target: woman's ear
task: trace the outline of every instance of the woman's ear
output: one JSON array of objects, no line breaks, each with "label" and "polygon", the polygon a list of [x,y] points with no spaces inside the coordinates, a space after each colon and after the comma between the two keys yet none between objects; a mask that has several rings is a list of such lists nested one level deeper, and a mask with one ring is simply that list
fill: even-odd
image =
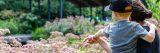
[{"label": "woman's ear", "polygon": [[112,11],[112,18],[113,20],[117,20],[117,16],[116,12]]}]

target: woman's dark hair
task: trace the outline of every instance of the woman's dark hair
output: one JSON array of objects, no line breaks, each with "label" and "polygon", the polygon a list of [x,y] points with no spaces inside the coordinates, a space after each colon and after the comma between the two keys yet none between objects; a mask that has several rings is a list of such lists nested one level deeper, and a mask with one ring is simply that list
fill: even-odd
[{"label": "woman's dark hair", "polygon": [[133,21],[140,22],[145,20],[145,19],[153,17],[152,16],[152,12],[148,10],[145,9],[141,4],[137,3],[133,3],[132,7],[133,9],[132,8],[131,21]]}]

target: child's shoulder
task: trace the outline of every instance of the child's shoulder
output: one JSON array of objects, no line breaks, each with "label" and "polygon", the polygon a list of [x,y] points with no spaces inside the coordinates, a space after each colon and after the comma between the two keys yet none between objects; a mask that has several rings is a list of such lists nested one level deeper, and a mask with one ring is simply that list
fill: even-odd
[{"label": "child's shoulder", "polygon": [[140,24],[134,21],[130,21],[130,25],[129,23],[130,26],[135,27],[139,25],[140,25]]},{"label": "child's shoulder", "polygon": [[117,24],[120,25],[118,24],[123,25],[136,25],[140,24],[134,21],[120,21],[116,23],[113,24]]},{"label": "child's shoulder", "polygon": [[120,22],[118,23],[114,22],[116,23],[111,23],[106,26],[108,26],[112,27],[119,26],[123,26],[123,27],[127,26],[134,27],[140,24],[134,21],[129,21],[127,22]]},{"label": "child's shoulder", "polygon": [[140,24],[134,21],[130,21],[130,24],[134,24],[137,25]]}]

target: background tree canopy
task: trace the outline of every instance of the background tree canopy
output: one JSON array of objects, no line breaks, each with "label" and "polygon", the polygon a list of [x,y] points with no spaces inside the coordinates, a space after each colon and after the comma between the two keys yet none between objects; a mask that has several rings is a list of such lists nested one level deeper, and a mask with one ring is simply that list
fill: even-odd
[{"label": "background tree canopy", "polygon": [[[30,12],[30,9],[32,14],[33,12],[33,14],[41,16],[41,18],[47,18],[47,14],[48,6],[47,7],[48,3],[48,0],[0,0],[0,11],[8,9],[7,10],[19,11],[24,12]],[[80,8],[69,2],[65,0],[62,2],[64,3],[64,7],[62,8],[64,8],[63,13],[64,11],[64,16],[73,15],[80,15]],[[51,15],[52,19],[55,17],[59,17],[60,11],[59,13],[60,9],[59,11],[60,7],[60,0],[51,0]],[[99,14],[99,16],[103,16],[101,15],[102,13],[102,7],[94,7],[92,11],[92,15],[95,16]],[[87,8],[82,8],[82,11],[83,15],[88,16],[90,16],[90,7],[85,7]],[[110,13],[106,13],[108,12],[104,13],[104,15],[106,15],[110,16],[112,14]]]},{"label": "background tree canopy", "polygon": [[[10,31],[16,31],[12,33],[18,34],[16,33],[20,34],[18,33],[22,34],[21,33],[27,34],[30,33],[36,29],[37,27],[41,27],[44,26],[46,20],[47,22],[48,18],[47,17],[48,13],[48,0],[0,0],[0,21],[3,21],[1,22],[0,23],[0,24],[3,24],[3,26],[1,25],[3,27],[0,27],[1,28],[6,28],[13,29]],[[63,13],[64,11],[63,17],[69,16],[72,15],[80,15],[80,8],[69,2],[65,0],[63,0]],[[51,17],[52,21],[55,17],[59,17],[60,15],[60,0],[50,0],[51,2]],[[95,7],[93,8],[92,9],[92,16],[95,17],[97,16],[102,17],[102,7]],[[85,7],[87,8],[81,8],[82,12],[83,15],[87,17],[91,15],[90,7]],[[109,17],[110,17],[111,13],[109,12],[105,12],[104,15],[105,15]],[[17,27],[18,28],[13,28],[13,26]],[[2,23],[6,23],[5,25]],[[8,27],[9,26],[11,27]]]},{"label": "background tree canopy", "polygon": [[[14,33],[30,33],[38,27],[44,26],[46,20],[47,22],[48,18],[48,0],[0,0],[0,22],[1,20],[0,24],[2,24],[4,24],[3,25],[4,26],[0,25],[1,27],[0,28],[6,28],[6,27],[13,30],[14,31],[16,32]],[[91,12],[91,7],[88,7],[80,8],[75,5],[70,2],[66,1],[68,0],[63,0],[63,17],[69,16],[72,15],[72,16],[76,15],[80,15],[80,9],[82,10],[82,15],[84,15],[86,17],[90,17],[91,15],[91,13],[93,18],[96,18],[97,16],[101,18],[103,17],[103,15],[107,17],[110,17],[111,15],[111,11],[102,12],[104,11],[102,10],[104,10],[102,6],[97,7],[93,7],[92,9],[92,13]],[[160,20],[160,13],[159,8],[160,10],[160,4],[159,0],[142,0],[142,1],[144,4],[148,9],[153,11],[153,18],[157,18],[155,19]],[[51,20],[55,19],[57,16],[59,19],[60,15],[60,0],[50,0],[51,6]],[[7,26],[12,26],[10,27],[9,27]],[[7,23],[5,24],[2,23]],[[13,26],[15,27],[11,27]],[[16,21],[13,21],[14,20]],[[8,25],[9,24],[11,25]],[[19,31],[20,30],[22,31]]]},{"label": "background tree canopy", "polygon": [[159,0],[155,1],[156,0],[147,0],[148,9],[152,11],[153,13],[153,18],[158,19],[156,20],[160,20],[160,9],[159,11],[160,7],[160,5],[159,7],[160,3]]}]

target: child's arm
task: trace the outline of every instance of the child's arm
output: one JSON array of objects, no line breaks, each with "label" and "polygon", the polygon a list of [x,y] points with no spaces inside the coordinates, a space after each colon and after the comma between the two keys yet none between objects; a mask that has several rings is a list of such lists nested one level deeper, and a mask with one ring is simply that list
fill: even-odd
[{"label": "child's arm", "polygon": [[96,33],[94,37],[97,38],[102,37],[104,34],[104,29],[99,30],[97,33]]},{"label": "child's arm", "polygon": [[98,40],[97,38],[97,41],[100,45],[107,53],[111,53],[111,49],[108,44],[106,40],[104,40],[101,36]]},{"label": "child's arm", "polygon": [[104,35],[104,33],[103,29],[99,30],[95,35],[91,35],[85,38],[83,42],[83,43],[87,43],[86,42],[90,44],[97,43],[97,40]]}]

